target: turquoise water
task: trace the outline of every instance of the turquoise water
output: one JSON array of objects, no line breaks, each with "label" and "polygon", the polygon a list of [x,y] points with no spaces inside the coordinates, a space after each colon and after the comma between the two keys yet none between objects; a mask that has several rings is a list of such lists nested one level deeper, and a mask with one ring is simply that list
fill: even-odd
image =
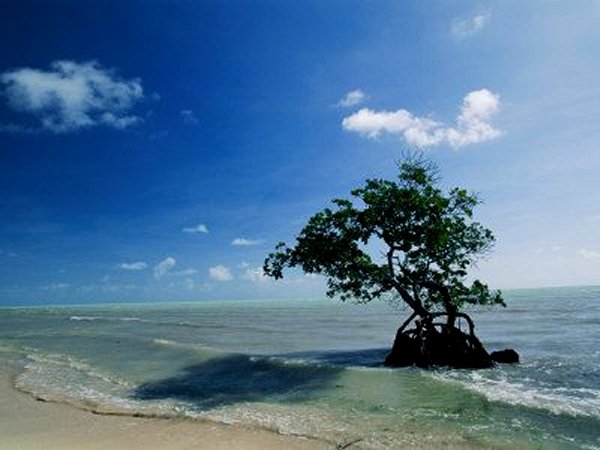
[{"label": "turquoise water", "polygon": [[181,416],[270,428],[282,433],[311,436],[337,443],[357,441],[353,448],[391,448],[423,442],[514,447],[600,449],[600,287],[509,291],[506,295],[509,308],[474,311],[478,334],[489,350],[515,348],[521,353],[522,364],[477,371],[451,370],[386,369],[380,366],[398,326],[407,313],[383,302],[366,305],[342,304],[332,300],[251,302],[208,302],[188,304],[122,305],[79,307],[0,308],[0,362],[19,368],[15,386],[39,397],[66,402],[92,410],[158,416]]}]

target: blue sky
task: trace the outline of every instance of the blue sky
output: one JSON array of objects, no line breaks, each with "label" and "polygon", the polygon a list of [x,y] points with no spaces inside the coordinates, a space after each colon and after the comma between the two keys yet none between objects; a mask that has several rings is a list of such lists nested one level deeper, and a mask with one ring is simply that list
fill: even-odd
[{"label": "blue sky", "polygon": [[440,165],[446,186],[461,185],[479,193],[485,201],[476,218],[495,231],[498,241],[495,252],[478,266],[476,274],[498,288],[600,284],[600,3],[596,1],[409,2],[399,1],[238,1],[3,2],[0,12],[0,76],[0,304],[64,303],[322,296],[323,280],[296,273],[280,284],[264,279],[259,266],[278,240],[290,241],[310,215],[370,177],[394,177],[395,164],[405,148],[418,147]]}]

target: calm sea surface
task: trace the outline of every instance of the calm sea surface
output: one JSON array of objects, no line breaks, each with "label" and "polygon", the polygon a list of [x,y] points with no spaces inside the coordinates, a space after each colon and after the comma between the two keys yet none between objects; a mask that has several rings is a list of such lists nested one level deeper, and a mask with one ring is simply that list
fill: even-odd
[{"label": "calm sea surface", "polygon": [[332,300],[217,302],[186,304],[122,305],[78,307],[0,308],[0,362],[17,372],[15,387],[46,399],[59,400],[92,410],[159,416],[181,416],[271,428],[282,433],[305,435],[366,448],[392,448],[426,439],[483,444],[512,447],[600,449],[600,287],[507,291],[508,308],[473,312],[479,336],[489,350],[515,348],[521,353],[522,364],[483,370],[448,370],[388,369],[379,367],[406,312],[382,302],[368,305],[343,304]]}]

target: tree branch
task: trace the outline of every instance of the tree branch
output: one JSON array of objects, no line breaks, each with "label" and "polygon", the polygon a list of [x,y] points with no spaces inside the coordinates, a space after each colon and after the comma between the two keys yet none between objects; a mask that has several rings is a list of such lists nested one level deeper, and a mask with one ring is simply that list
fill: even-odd
[{"label": "tree branch", "polygon": [[458,311],[456,307],[453,303],[450,295],[449,290],[446,286],[430,281],[425,281],[420,284],[429,289],[432,289],[438,292],[442,297],[442,301],[446,310],[448,318],[447,324],[450,328],[454,326],[455,320],[458,315]]},{"label": "tree branch", "polygon": [[397,281],[395,273],[393,261],[394,257],[394,252],[395,250],[393,246],[389,246],[391,247],[387,253],[387,263],[389,274],[392,284],[398,292],[403,300],[412,308],[414,312],[423,318],[426,318],[430,316],[430,313],[423,306],[419,301],[415,300],[401,284]]}]

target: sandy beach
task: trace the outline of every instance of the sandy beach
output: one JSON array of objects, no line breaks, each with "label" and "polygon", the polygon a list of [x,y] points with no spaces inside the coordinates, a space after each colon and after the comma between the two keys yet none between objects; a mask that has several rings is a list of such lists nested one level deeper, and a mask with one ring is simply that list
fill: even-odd
[{"label": "sandy beach", "polygon": [[37,400],[31,396],[13,389],[11,375],[4,373],[0,373],[0,449],[20,450],[39,449],[50,450],[57,449],[168,449],[257,449],[265,450],[288,449],[306,450],[331,448],[332,446],[322,442],[299,437],[283,436],[270,431],[181,419],[157,419],[120,416],[99,415],[63,404]]},{"label": "sandy beach", "polygon": [[[0,371],[0,450],[61,450],[70,449],[85,450],[100,449],[123,450],[141,449],[148,450],[176,450],[191,449],[214,450],[284,450],[356,449],[371,448],[365,440],[355,439],[337,443],[297,436],[282,435],[272,431],[235,425],[228,425],[196,420],[137,417],[122,415],[108,415],[95,413],[66,404],[38,399],[13,387],[12,375]],[[419,435],[407,429],[405,444],[386,446],[384,448],[431,450],[441,448],[452,450],[467,449],[490,449],[507,450],[511,448],[530,448],[522,445],[488,444],[455,437],[439,435]]]}]

